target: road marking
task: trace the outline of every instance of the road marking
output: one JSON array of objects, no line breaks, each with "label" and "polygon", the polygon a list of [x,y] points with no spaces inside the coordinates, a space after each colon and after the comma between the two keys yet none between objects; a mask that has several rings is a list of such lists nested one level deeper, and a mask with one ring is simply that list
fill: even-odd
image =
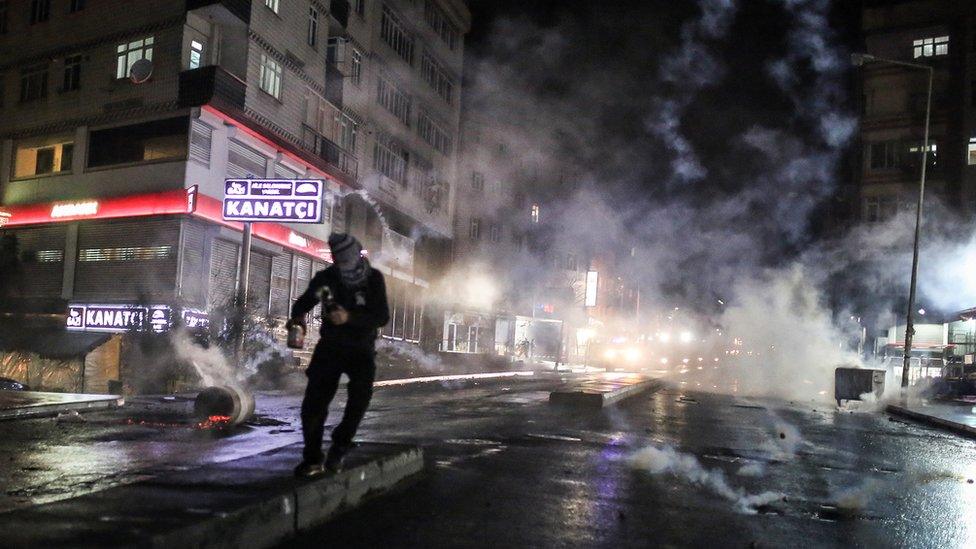
[{"label": "road marking", "polygon": [[502,372],[471,374],[464,374],[433,376],[428,376],[380,381],[374,383],[374,387],[398,386],[419,383],[462,380],[485,379],[505,378],[510,377],[528,377],[532,376],[536,373],[532,371],[521,372]]}]

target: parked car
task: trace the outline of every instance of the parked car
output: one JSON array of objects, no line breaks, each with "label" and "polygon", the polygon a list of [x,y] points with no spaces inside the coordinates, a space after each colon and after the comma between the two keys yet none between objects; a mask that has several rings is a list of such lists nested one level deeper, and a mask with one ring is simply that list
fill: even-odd
[{"label": "parked car", "polygon": [[0,390],[19,391],[29,391],[30,389],[27,385],[12,379],[8,378],[4,378],[0,377]]}]

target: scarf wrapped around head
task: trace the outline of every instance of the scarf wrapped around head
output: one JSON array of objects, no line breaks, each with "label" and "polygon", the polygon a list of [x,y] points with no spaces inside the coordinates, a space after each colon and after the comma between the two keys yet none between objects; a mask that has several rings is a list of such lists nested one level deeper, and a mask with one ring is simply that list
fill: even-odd
[{"label": "scarf wrapped around head", "polygon": [[349,287],[357,287],[365,285],[368,272],[368,264],[362,256],[362,247],[358,240],[351,235],[343,233],[332,233],[328,240],[334,264],[338,267],[343,284]]}]

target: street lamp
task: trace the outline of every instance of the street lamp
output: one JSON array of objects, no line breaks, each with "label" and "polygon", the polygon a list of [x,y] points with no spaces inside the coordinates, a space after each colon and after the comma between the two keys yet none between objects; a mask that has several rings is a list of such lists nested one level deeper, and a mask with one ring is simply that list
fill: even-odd
[{"label": "street lamp", "polygon": [[903,388],[908,386],[911,345],[914,333],[914,312],[916,292],[919,250],[920,229],[924,196],[927,162],[927,156],[929,148],[929,135],[932,93],[934,70],[932,66],[916,63],[888,59],[862,53],[855,53],[851,55],[852,65],[861,66],[869,62],[883,63],[928,71],[928,86],[925,121],[920,182],[916,213],[913,249],[913,258],[907,315],[902,380],[901,384]]}]

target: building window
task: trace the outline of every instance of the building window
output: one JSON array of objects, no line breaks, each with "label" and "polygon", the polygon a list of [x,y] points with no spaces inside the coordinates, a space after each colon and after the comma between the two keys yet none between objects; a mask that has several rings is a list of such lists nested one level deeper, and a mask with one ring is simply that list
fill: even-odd
[{"label": "building window", "polygon": [[82,55],[77,55],[65,57],[62,87],[62,91],[70,91],[80,89],[80,79]]},{"label": "building window", "polygon": [[499,224],[492,223],[489,229],[489,233],[491,242],[496,243],[500,242],[501,238],[501,230]]},{"label": "building window", "polygon": [[534,223],[539,223],[540,215],[540,206],[537,204],[533,204],[531,208],[531,221]]},{"label": "building window", "polygon": [[29,21],[31,25],[49,20],[50,14],[51,0],[31,0],[30,5],[30,16]]},{"label": "building window", "polygon": [[153,161],[186,158],[188,146],[188,117],[178,117],[120,127],[93,131],[89,135],[89,148],[88,167],[98,167],[147,161]]},{"label": "building window", "polygon": [[450,155],[452,150],[453,142],[452,137],[443,130],[425,113],[421,113],[418,119],[418,132],[425,141],[444,155]]},{"label": "building window", "polygon": [[356,150],[356,140],[358,124],[352,117],[345,113],[337,113],[335,120],[335,135],[337,136],[339,146],[347,151],[354,154]]},{"label": "building window", "polygon": [[389,45],[397,54],[402,59],[412,66],[414,43],[413,39],[407,31],[405,26],[397,16],[384,4],[381,21],[381,39]]},{"label": "building window", "polygon": [[428,24],[440,37],[448,46],[452,50],[456,49],[459,35],[457,28],[450,22],[447,16],[441,8],[432,0],[426,0],[425,7],[425,19]]},{"label": "building window", "polygon": [[8,0],[0,0],[0,34],[5,34],[8,30]]},{"label": "building window", "polygon": [[41,99],[47,96],[48,77],[48,65],[44,63],[27,66],[21,70],[20,102],[28,102]]},{"label": "building window", "polygon": [[188,68],[192,70],[200,67],[202,63],[203,48],[203,44],[195,40],[191,40],[190,47]]},{"label": "building window", "polygon": [[79,250],[78,262],[123,261],[146,261],[151,260],[166,259],[172,256],[172,246],[168,245],[161,245],[157,246],[120,247],[110,248],[84,248]]},{"label": "building window", "polygon": [[869,155],[870,167],[872,170],[891,169],[898,167],[899,161],[899,149],[897,141],[884,141],[869,144]]},{"label": "building window", "polygon": [[266,54],[261,53],[261,60],[259,82],[259,86],[261,90],[280,100],[282,73],[282,69],[280,64]]},{"label": "building window", "polygon": [[272,11],[277,14],[279,13],[279,0],[265,0],[265,6]]},{"label": "building window", "polygon": [[475,170],[472,174],[472,188],[477,191],[484,191],[484,174]]},{"label": "building window", "polygon": [[976,165],[976,138],[970,138],[968,146],[968,165]]},{"label": "building window", "polygon": [[361,17],[365,17],[365,12],[366,0],[355,0],[355,13]]},{"label": "building window", "polygon": [[472,240],[479,240],[480,236],[481,220],[478,218],[474,218],[470,220],[469,231],[469,238]]},{"label": "building window", "polygon": [[69,13],[74,13],[80,11],[84,9],[86,4],[86,0],[70,0],[69,7]]},{"label": "building window", "polygon": [[898,212],[899,206],[897,197],[893,196],[875,196],[864,198],[864,220],[871,223],[884,221],[893,218]]},{"label": "building window", "polygon": [[308,26],[307,31],[307,41],[309,46],[315,48],[317,44],[317,30],[319,13],[314,7],[310,7],[309,10]]},{"label": "building window", "polygon": [[350,78],[353,83],[358,86],[361,84],[363,58],[362,53],[356,49],[351,49],[350,66]]},{"label": "building window", "polygon": [[429,53],[425,51],[421,60],[421,73],[424,79],[437,93],[441,98],[445,100],[448,104],[452,103],[454,85],[454,81],[448,74],[441,64],[436,61]]},{"label": "building window", "polygon": [[407,163],[408,157],[405,150],[391,140],[380,137],[376,141],[374,145],[373,158],[373,168],[390,179],[402,185],[407,182]]},{"label": "building window", "polygon": [[400,120],[405,125],[410,126],[411,99],[407,94],[400,90],[400,88],[382,76],[377,77],[377,103],[385,108]]},{"label": "building window", "polygon": [[14,146],[14,155],[13,178],[22,178],[66,172],[70,172],[73,155],[73,142],[64,138],[54,138],[31,139],[16,142]]},{"label": "building window", "polygon": [[117,45],[117,64],[116,79],[122,79],[128,77],[131,68],[134,63],[139,60],[144,59],[152,61],[153,53],[154,36],[149,36],[141,39]]},{"label": "building window", "polygon": [[924,57],[944,56],[948,54],[948,50],[949,36],[936,37],[913,40],[913,55],[916,59]]}]

